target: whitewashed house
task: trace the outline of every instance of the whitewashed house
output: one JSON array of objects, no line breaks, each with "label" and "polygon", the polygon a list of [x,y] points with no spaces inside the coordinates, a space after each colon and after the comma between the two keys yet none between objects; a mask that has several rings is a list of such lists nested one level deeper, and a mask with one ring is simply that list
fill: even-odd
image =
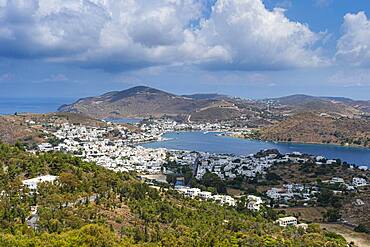
[{"label": "whitewashed house", "polygon": [[50,175],[43,175],[45,176],[41,176],[34,178],[25,180],[22,182],[24,186],[26,186],[31,190],[37,190],[37,185],[40,183],[44,182],[48,182],[52,183],[59,177]]},{"label": "whitewashed house", "polygon": [[254,211],[259,211],[261,206],[263,202],[261,198],[256,196],[251,195],[247,195],[249,196],[247,197],[249,202],[248,201],[247,207],[249,210]]},{"label": "whitewashed house", "polygon": [[352,180],[352,182],[353,186],[358,187],[362,186],[366,186],[367,184],[367,183],[366,179],[357,177],[354,177]]},{"label": "whitewashed house", "polygon": [[199,197],[204,200],[212,199],[212,193],[207,191],[202,191],[198,193],[198,197]]},{"label": "whitewashed house", "polygon": [[296,217],[289,216],[291,217],[286,217],[280,218],[276,221],[279,225],[283,227],[292,226],[296,226],[298,222]]}]

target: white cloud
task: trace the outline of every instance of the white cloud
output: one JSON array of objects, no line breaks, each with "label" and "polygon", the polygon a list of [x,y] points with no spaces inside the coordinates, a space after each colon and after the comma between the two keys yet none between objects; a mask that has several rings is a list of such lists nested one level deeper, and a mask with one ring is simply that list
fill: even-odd
[{"label": "white cloud", "polygon": [[[166,65],[196,64],[210,69],[233,70],[263,70],[318,66],[325,63],[318,50],[312,47],[322,38],[319,34],[312,32],[307,25],[290,21],[281,9],[267,10],[261,0],[218,0],[213,7],[209,19],[202,17],[205,0],[101,0],[9,0],[0,2],[0,57],[37,58],[58,62],[75,63],[83,67],[103,69],[113,71],[118,71]],[[199,26],[193,27],[197,20],[201,20]]]},{"label": "white cloud", "polygon": [[315,50],[311,47],[320,39],[320,35],[313,32],[305,25],[297,22],[293,22],[286,18],[282,9],[276,9],[272,11],[267,10],[261,1],[255,0],[246,0],[242,1],[232,0],[219,0],[215,5],[210,19],[204,21],[201,25],[201,29],[196,33],[198,36],[197,40],[204,41],[200,46],[202,50],[206,49],[205,44],[209,47],[218,48],[221,61],[217,60],[210,60],[209,67],[246,70],[265,69],[277,69],[295,67],[308,67],[322,65],[324,62],[320,55],[318,50]]},{"label": "white cloud", "polygon": [[370,66],[370,22],[364,12],[359,12],[356,14],[346,14],[344,17],[344,22],[342,26],[343,33],[337,43],[336,60],[351,64],[355,66]]}]

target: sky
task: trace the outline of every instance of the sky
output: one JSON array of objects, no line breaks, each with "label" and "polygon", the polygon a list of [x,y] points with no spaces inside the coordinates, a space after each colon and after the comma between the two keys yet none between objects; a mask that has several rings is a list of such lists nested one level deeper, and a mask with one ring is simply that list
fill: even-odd
[{"label": "sky", "polygon": [[146,85],[179,94],[204,93],[218,93],[247,98],[258,98],[277,97],[297,93],[328,96],[340,96],[370,100],[370,2],[365,0],[77,0],[0,0],[0,98],[15,98],[56,97],[77,98],[97,95],[114,90],[123,90],[136,85]]}]

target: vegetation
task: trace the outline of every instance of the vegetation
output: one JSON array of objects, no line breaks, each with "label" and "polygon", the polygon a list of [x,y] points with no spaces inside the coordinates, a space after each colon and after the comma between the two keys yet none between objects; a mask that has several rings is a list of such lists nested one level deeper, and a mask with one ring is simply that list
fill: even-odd
[{"label": "vegetation", "polygon": [[318,113],[312,112],[306,112],[293,115],[287,119],[270,126],[265,127],[252,137],[266,140],[309,143],[324,143],[322,144],[330,143],[340,145],[348,145],[369,147],[370,142],[370,121],[363,119],[355,119],[343,117],[338,117],[322,116]]},{"label": "vegetation", "polygon": [[[211,202],[203,202],[184,198],[175,191],[152,188],[135,179],[135,174],[117,173],[107,170],[92,163],[88,163],[70,155],[59,153],[30,154],[17,147],[0,144],[0,225],[0,246],[325,246],[346,246],[345,240],[340,236],[320,230],[308,232],[293,227],[281,228],[272,222],[274,218],[269,210],[253,215],[242,208],[240,210],[221,206]],[[37,193],[31,193],[22,184],[21,180],[51,173],[60,177],[52,184],[45,183],[38,185]],[[27,226],[30,222],[30,208],[37,205],[38,222],[32,227]]]},{"label": "vegetation", "polygon": [[359,224],[358,226],[353,229],[357,232],[361,232],[365,233],[370,234],[370,229],[364,225],[363,224]]},{"label": "vegetation", "polygon": [[6,143],[14,144],[18,141],[22,143],[27,149],[35,149],[37,143],[49,142],[53,145],[57,145],[60,142],[53,135],[47,134],[42,130],[54,131],[52,124],[60,124],[65,123],[76,124],[81,124],[89,126],[103,126],[107,124],[102,121],[90,118],[81,114],[71,113],[59,113],[37,114],[27,114],[3,115],[5,116],[0,116],[0,141]]},{"label": "vegetation", "polygon": [[[357,169],[350,169],[350,165],[349,165],[344,162],[343,163],[338,159],[336,163],[329,165],[318,165],[312,159],[304,163],[290,162],[275,164],[269,168],[268,173],[270,173],[270,178],[276,177],[275,180],[270,180],[266,179],[267,182],[274,184],[273,182],[279,182],[281,185],[285,183],[320,183],[320,187],[324,185],[320,182],[324,181],[329,180],[333,177],[338,177],[342,178],[347,182],[351,181],[353,177],[366,177],[370,172]],[[333,187],[332,189],[341,189]]]}]

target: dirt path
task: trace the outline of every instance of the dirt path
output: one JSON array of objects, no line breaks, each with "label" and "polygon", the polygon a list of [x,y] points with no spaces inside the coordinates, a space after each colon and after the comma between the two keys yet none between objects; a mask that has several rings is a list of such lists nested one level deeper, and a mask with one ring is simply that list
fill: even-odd
[{"label": "dirt path", "polygon": [[321,227],[333,232],[337,233],[341,235],[345,238],[348,243],[352,242],[358,247],[370,247],[370,235],[366,235],[368,234],[354,232],[351,228],[346,227],[342,225],[336,224],[320,224]]}]

